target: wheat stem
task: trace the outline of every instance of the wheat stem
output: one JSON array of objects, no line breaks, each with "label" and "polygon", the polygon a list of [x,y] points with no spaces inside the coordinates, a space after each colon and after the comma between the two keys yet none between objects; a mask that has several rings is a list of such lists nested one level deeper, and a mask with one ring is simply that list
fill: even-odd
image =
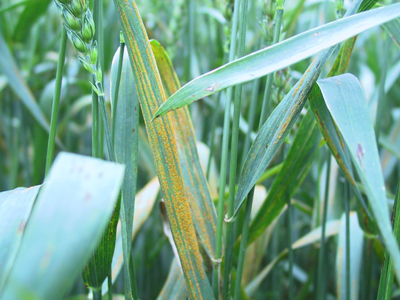
[{"label": "wheat stem", "polygon": [[59,108],[60,94],[61,94],[62,78],[63,71],[65,59],[66,50],[67,34],[65,29],[63,29],[61,35],[60,48],[57,66],[56,80],[52,108],[50,127],[48,142],[45,171],[46,175],[50,169],[54,157],[55,141],[57,128],[57,124]]}]

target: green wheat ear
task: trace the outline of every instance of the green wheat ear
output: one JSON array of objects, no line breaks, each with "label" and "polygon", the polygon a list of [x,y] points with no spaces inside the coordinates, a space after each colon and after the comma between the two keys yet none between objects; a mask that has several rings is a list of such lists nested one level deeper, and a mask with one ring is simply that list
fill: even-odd
[{"label": "green wheat ear", "polygon": [[100,96],[104,94],[101,82],[102,80],[102,71],[97,61],[98,55],[97,44],[94,39],[95,31],[95,26],[92,14],[89,8],[87,0],[54,0],[57,7],[62,18],[63,24],[67,32],[69,39],[76,50],[80,61],[84,68],[93,75],[95,82],[94,91]]}]

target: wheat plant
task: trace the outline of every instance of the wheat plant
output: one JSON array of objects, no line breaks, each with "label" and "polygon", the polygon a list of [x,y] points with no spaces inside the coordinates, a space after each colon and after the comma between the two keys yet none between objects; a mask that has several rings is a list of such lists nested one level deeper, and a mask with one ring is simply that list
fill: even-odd
[{"label": "wheat plant", "polygon": [[185,1],[65,0],[3,0],[0,4],[0,299],[70,299],[244,300],[293,299],[395,299],[400,296],[400,236],[399,189],[400,101],[399,92],[400,2],[387,0],[320,1],[302,0],[189,0]]}]

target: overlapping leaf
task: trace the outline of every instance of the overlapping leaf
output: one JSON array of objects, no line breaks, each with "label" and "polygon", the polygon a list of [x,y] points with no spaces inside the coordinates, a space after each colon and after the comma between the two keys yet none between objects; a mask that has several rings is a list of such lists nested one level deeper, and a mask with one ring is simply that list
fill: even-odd
[{"label": "overlapping leaf", "polygon": [[124,170],[124,166],[92,158],[73,154],[61,153],[56,159],[42,188],[26,228],[19,251],[0,298],[5,299],[61,299],[71,286],[97,245],[110,218],[118,196]]},{"label": "overlapping leaf", "polygon": [[[360,284],[360,273],[362,264],[361,264],[363,248],[364,235],[362,230],[359,225],[359,221],[355,212],[350,212],[350,263],[350,295],[351,299],[357,300],[358,299]],[[336,283],[338,300],[346,299],[346,247],[346,227],[345,216],[343,213],[340,223],[340,229],[338,237],[338,241],[336,261]]]},{"label": "overlapping leaf", "polygon": [[327,107],[350,152],[350,156],[359,176],[359,177],[365,188],[374,217],[385,244],[392,257],[395,272],[398,277],[400,274],[400,252],[392,232],[389,216],[384,182],[372,122],[369,115],[364,93],[357,78],[354,75],[348,74],[338,76],[318,81],[318,85],[320,89]]},{"label": "overlapping leaf", "polygon": [[[128,52],[124,51],[120,77],[118,95],[117,99],[113,99],[113,110],[117,110],[113,114],[117,118],[113,121],[115,134],[114,145],[115,155],[117,163],[122,163],[126,165],[124,180],[121,192],[121,219],[122,237],[124,257],[124,274],[125,294],[127,298],[135,283],[131,283],[132,275],[129,270],[131,255],[131,245],[132,229],[134,218],[135,199],[137,180],[138,158],[138,150],[139,102],[133,73],[130,65]],[[111,94],[114,95],[117,83],[119,59],[121,49],[119,48],[114,56],[111,72]]]},{"label": "overlapping leaf", "polygon": [[[285,258],[288,253],[288,249],[285,249],[264,268],[245,288],[246,294],[250,296],[253,295],[261,283],[264,279],[277,264],[284,258]],[[311,244],[316,242],[320,240],[322,235],[322,228],[318,227],[302,237],[292,244],[292,249],[297,249]],[[326,224],[326,237],[330,237],[339,233],[340,221],[338,220],[332,220]]]},{"label": "overlapping leaf", "polygon": [[168,276],[163,288],[159,295],[158,294],[157,300],[172,300],[170,299],[179,300],[186,300],[188,296],[182,272],[179,264],[176,258],[172,262]]},{"label": "overlapping leaf", "polygon": [[[135,197],[135,206],[134,219],[132,227],[132,235],[131,237],[132,243],[144,222],[146,221],[150,214],[152,210],[158,194],[160,187],[158,179],[155,177],[144,187],[143,187]],[[115,248],[112,263],[112,283],[116,280],[122,267],[123,261],[123,248],[121,226],[121,221],[117,228],[117,232]],[[106,280],[101,287],[104,295],[108,290],[108,285]]]},{"label": "overlapping leaf", "polygon": [[133,1],[114,0],[121,23],[135,79],[141,106],[155,163],[157,173],[164,196],[166,208],[175,244],[177,248],[185,279],[188,292],[191,299],[213,299],[213,294],[202,264],[202,259],[197,242],[196,234],[188,201],[184,191],[184,185],[171,118],[167,116],[151,122],[152,117],[157,109],[166,99],[161,80],[146,32],[135,2]]},{"label": "overlapping leaf", "polygon": [[[216,235],[216,225],[217,219],[214,204],[211,197],[207,182],[201,167],[196,145],[194,130],[188,108],[184,107],[171,113],[172,125],[174,129],[177,146],[186,193],[191,209],[192,215],[196,229],[202,243],[211,259],[215,259]],[[166,94],[169,96],[178,90],[180,86],[179,81],[168,55],[164,49],[157,41],[153,40],[151,44]]]},{"label": "overlapping leaf", "polygon": [[321,136],[313,115],[310,110],[305,116],[301,123],[293,143],[283,164],[282,168],[275,179],[266,199],[257,213],[249,228],[249,244],[255,240],[272,222],[281,211],[297,189],[301,185],[311,166],[320,142]]},{"label": "overlapping leaf", "polygon": [[28,110],[40,125],[47,131],[49,131],[49,125],[37,102],[18,69],[17,65],[12,56],[0,32],[0,72],[6,75],[8,79],[8,83],[21,100]]},{"label": "overlapping leaf", "polygon": [[0,230],[1,234],[0,241],[0,291],[1,291],[14,262],[16,256],[21,242],[23,233],[37,195],[39,191],[40,186],[35,186],[30,188],[18,188],[14,190],[0,193],[0,215],[2,216],[0,219]]},{"label": "overlapping leaf", "polygon": [[400,18],[398,18],[385,24],[383,26],[385,29],[390,35],[395,43],[400,47]]},{"label": "overlapping leaf", "polygon": [[400,16],[400,3],[388,6],[341,19],[305,32],[272,46],[243,57],[225,65],[193,80],[180,89],[180,90],[169,98],[157,111],[154,117],[160,116],[171,110],[184,106],[228,87],[249,81],[263,76],[293,64],[319,52],[322,50],[337,44],[370,28],[382,24]]}]

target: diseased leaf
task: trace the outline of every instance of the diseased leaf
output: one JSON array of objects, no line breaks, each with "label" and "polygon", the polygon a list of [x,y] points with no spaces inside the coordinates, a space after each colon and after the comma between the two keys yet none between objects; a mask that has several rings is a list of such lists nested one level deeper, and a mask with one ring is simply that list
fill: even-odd
[{"label": "diseased leaf", "polygon": [[12,269],[8,277],[7,282],[0,296],[4,299],[62,299],[75,280],[96,247],[109,221],[118,196],[123,176],[124,166],[88,157],[66,153],[60,153],[56,159],[42,188],[24,233],[23,239]]},{"label": "diseased leaf", "polygon": [[[195,135],[189,111],[186,106],[171,113],[172,126],[175,132],[176,143],[185,187],[185,192],[189,202],[194,223],[198,235],[203,245],[211,259],[215,260],[216,234],[216,226],[217,218],[215,208],[210,193],[206,179],[202,170],[196,144]],[[178,90],[180,86],[179,81],[168,55],[159,42],[152,40],[151,44],[166,94],[169,96]]]},{"label": "diseased leaf", "polygon": [[197,78],[188,83],[166,101],[157,111],[153,116],[156,117],[166,114],[168,111],[179,108],[226,88],[231,86],[250,81],[291,65],[339,43],[368,29],[389,21],[400,16],[400,3],[396,3],[388,6],[341,19],[302,33],[279,43],[248,55],[236,60]]},{"label": "diseased leaf", "polygon": [[202,259],[197,242],[196,234],[187,197],[183,189],[184,184],[175,140],[175,136],[170,115],[151,122],[152,117],[156,110],[166,98],[162,83],[145,29],[137,8],[135,1],[114,0],[121,23],[128,52],[137,87],[140,102],[158,176],[163,193],[174,242],[177,248],[184,275],[189,296],[192,299],[214,299],[210,284],[205,273],[202,263]]}]

